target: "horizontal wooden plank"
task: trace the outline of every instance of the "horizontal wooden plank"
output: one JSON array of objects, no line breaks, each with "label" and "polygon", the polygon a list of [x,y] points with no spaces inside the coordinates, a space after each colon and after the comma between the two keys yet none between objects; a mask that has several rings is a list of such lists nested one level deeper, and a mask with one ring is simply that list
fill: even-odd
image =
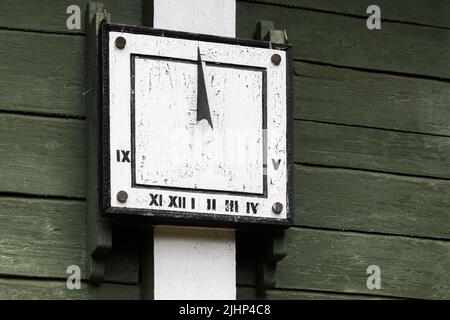
[{"label": "horizontal wooden plank", "polygon": [[0,202],[0,243],[0,274],[7,275],[16,275],[50,277],[67,277],[66,270],[69,265],[79,265],[83,275],[85,271],[85,255],[84,244],[85,240],[84,223],[84,203],[77,201],[58,201],[6,198],[1,197]]},{"label": "horizontal wooden plank", "polygon": [[[408,298],[443,299],[450,299],[450,278],[448,272],[450,268],[450,245],[449,241],[425,240],[395,236],[387,236],[291,228],[288,232],[288,255],[278,264],[276,289],[287,289],[338,292],[345,293]],[[381,273],[381,289],[368,290],[367,285],[368,276],[367,268],[372,265],[379,266]],[[238,283],[241,285],[254,285],[254,274],[239,274]],[[238,246],[238,265],[245,263],[241,258],[246,255],[252,256],[252,250],[244,252]],[[258,243],[246,243],[247,248],[258,247]]]},{"label": "horizontal wooden plank", "polygon": [[294,77],[295,118],[300,119],[313,120],[407,131],[443,135],[450,135],[450,111],[449,107],[450,97],[449,86],[446,82],[357,71],[349,69],[318,65],[307,63],[295,63],[295,71],[298,76]]},{"label": "horizontal wooden plank", "polygon": [[[448,272],[450,268],[450,242],[419,240],[409,238],[378,236],[294,229],[289,232],[289,255],[280,263],[278,272],[277,287],[358,293],[373,294],[411,298],[422,298],[445,299],[450,298],[450,278]],[[369,265],[378,265],[381,270],[381,290],[371,290],[366,287],[367,276],[366,272]]]},{"label": "horizontal wooden plank", "polygon": [[[295,171],[296,212],[301,219],[297,223],[310,226],[443,238],[449,237],[448,218],[448,181],[405,177],[357,171],[302,168],[298,166]],[[0,156],[2,163],[8,163],[0,172],[1,182],[0,191],[5,192],[84,197],[84,121],[78,120],[51,119],[39,117],[2,114],[0,118],[0,133],[3,138],[1,144],[4,151]],[[353,127],[324,124],[305,121],[295,121],[295,161],[304,163],[405,173],[410,174],[449,177],[448,160],[450,138],[433,136],[428,136]],[[326,193],[326,198],[320,197]]]},{"label": "horizontal wooden plank", "polygon": [[395,1],[387,0],[379,0],[375,3],[370,0],[348,0],[344,1],[324,0],[242,0],[245,2],[262,2],[295,8],[305,8],[340,13],[366,17],[370,16],[366,12],[368,6],[375,4],[380,7],[382,20],[384,19],[428,25],[446,27],[450,27],[448,16],[450,12],[450,3],[445,0],[399,0]]},{"label": "horizontal wooden plank", "polygon": [[[295,77],[294,89],[296,105],[295,116],[297,118],[367,126],[444,135],[449,134],[450,130],[447,125],[450,120],[447,103],[450,99],[446,83],[442,82],[369,73],[304,63],[295,63],[295,71],[300,76]],[[84,96],[84,68],[79,67],[83,65],[84,53],[84,37],[7,31],[0,31],[0,39],[4,44],[0,49],[0,58],[6,62],[2,69],[4,76],[0,78],[0,90],[7,93],[0,102],[0,110],[62,115],[81,117],[85,117]],[[36,55],[41,58],[35,60]]]},{"label": "horizontal wooden plank", "polygon": [[[356,71],[304,63],[295,63],[295,71],[300,76],[295,77],[294,89],[296,105],[295,112],[296,118],[333,122],[436,134],[450,134],[447,124],[450,120],[447,103],[450,99],[446,83],[438,81],[425,80]],[[84,68],[80,68],[84,62],[84,38],[60,35],[4,31],[0,31],[0,39],[4,44],[0,49],[0,58],[6,62],[2,69],[4,76],[0,78],[0,90],[7,93],[0,102],[0,110],[62,115],[81,117],[85,117],[84,96]],[[41,58],[35,60],[36,55]]]},{"label": "horizontal wooden plank", "polygon": [[[82,121],[71,120],[48,119],[11,115],[2,115],[3,144],[10,147],[3,149],[9,152],[2,153],[4,163],[11,163],[11,167],[7,170],[0,171],[4,177],[1,191],[42,194],[46,185],[47,191],[43,194],[53,194],[81,196],[84,189],[83,182],[83,167],[79,168],[84,148],[82,144],[82,135],[83,125]],[[298,150],[305,150],[296,154],[296,160],[302,162],[340,166],[356,167],[386,171],[390,170],[406,173],[433,175],[432,169],[425,171],[430,165],[429,157],[434,155],[438,159],[438,152],[444,152],[442,139],[448,144],[448,138],[440,137],[426,137],[394,132],[389,132],[370,129],[320,124],[302,121],[296,124],[295,130],[298,143]],[[64,156],[60,161],[60,173],[77,172],[69,177],[63,174],[54,174],[53,171],[58,165],[52,165],[58,160],[55,146],[61,146],[61,152]],[[429,139],[429,146],[425,145],[423,149],[424,159],[417,156],[420,152],[420,139]],[[397,149],[398,144],[404,146],[410,141],[410,152],[404,151],[403,156]],[[437,190],[445,190],[445,183],[432,182],[427,185],[437,187]],[[415,157],[408,162],[412,163],[409,167],[405,165],[409,154]],[[19,136],[15,135],[16,131],[26,133]],[[21,156],[25,152],[30,152],[29,156],[25,157]],[[443,170],[437,173],[447,176]],[[444,163],[437,162],[443,169]],[[79,151],[71,155],[77,147]],[[386,201],[387,205],[391,206],[390,201]],[[43,181],[51,181],[51,183],[43,183]],[[429,190],[431,196],[432,188],[430,186]],[[436,150],[432,153],[434,144]],[[73,186],[79,186],[77,191]],[[414,198],[414,192],[409,198]],[[44,174],[38,172],[49,172]]]},{"label": "horizontal wooden plank", "polygon": [[347,294],[332,293],[296,290],[275,290],[277,289],[260,291],[254,288],[250,287],[241,287],[237,286],[237,296],[238,300],[259,300],[263,299],[272,300],[356,300],[385,300],[390,298],[370,296],[365,295]]},{"label": "horizontal wooden plank", "polygon": [[[0,22],[0,27],[59,32],[84,32],[84,16],[87,0],[61,1],[49,0],[40,1],[39,7],[31,0],[16,1],[12,0],[4,0]],[[382,19],[423,24],[435,26],[450,27],[447,17],[450,10],[450,4],[444,0],[421,1],[417,0],[409,1],[405,0],[393,2],[388,0],[381,0],[376,3],[380,6],[382,13]],[[339,2],[328,0],[255,0],[253,2],[263,2],[278,5],[289,6],[293,8],[306,8],[367,17],[366,8],[373,3],[369,1],[352,0]],[[134,0],[125,2],[118,0],[104,0],[103,2],[115,22],[141,25],[142,1]],[[66,21],[69,15],[66,11],[68,6],[74,4],[81,8],[82,30],[67,30]],[[242,2],[251,2],[254,0],[246,0]]]},{"label": "horizontal wooden plank", "polygon": [[[75,116],[85,116],[83,91],[84,87],[84,37],[11,31],[0,31],[0,40],[2,44],[0,48],[1,73],[0,82],[0,92],[4,93],[0,102],[0,110],[11,110],[15,111]],[[22,2],[17,1],[17,6]]]},{"label": "horizontal wooden plank", "polygon": [[140,298],[140,289],[138,286],[130,285],[108,284],[104,284],[97,286],[82,282],[81,289],[68,290],[65,281],[32,280],[18,279],[0,279],[0,300],[29,300],[33,299],[44,300],[83,299],[96,300],[136,300]]},{"label": "horizontal wooden plank", "polygon": [[450,137],[423,135],[347,126],[326,124],[307,121],[295,121],[294,130],[294,142],[295,146],[294,161],[303,163],[380,171],[425,176],[450,178]]},{"label": "horizontal wooden plank", "polygon": [[85,148],[84,144],[85,130],[85,122],[80,120],[50,118],[4,114],[0,114],[0,134],[2,138],[0,144],[1,150],[0,161],[3,165],[0,170],[1,192],[16,192],[41,195],[46,195],[72,197],[85,197]]},{"label": "horizontal wooden plank", "polygon": [[[0,197],[0,253],[0,274],[7,275],[60,278],[67,278],[66,268],[71,265],[79,265],[82,278],[86,279],[85,265],[86,261],[85,256],[85,203],[80,201],[70,201],[4,197]],[[114,228],[113,233],[113,248],[106,267],[106,280],[121,283],[137,283],[139,272],[139,250],[137,234],[131,230],[122,228]]]},{"label": "horizontal wooden plank", "polygon": [[[3,182],[1,191],[63,196],[84,197],[84,122],[77,120],[51,119],[44,118],[2,114],[0,118],[0,131],[3,138],[1,143],[4,151],[0,157],[3,163],[9,163],[8,168],[0,171],[0,177]],[[403,173],[408,174],[442,177],[448,178],[450,174],[448,167],[449,139],[445,137],[419,135],[362,128],[324,124],[296,120],[295,129],[296,150],[294,159],[299,162]]]},{"label": "horizontal wooden plank", "polygon": [[[257,21],[264,19],[274,20],[279,28],[287,29],[290,41],[298,53],[296,57],[300,58],[351,66],[435,76],[449,78],[450,65],[443,59],[437,58],[448,55],[450,47],[440,40],[447,38],[450,30],[430,28],[385,22],[382,31],[369,31],[365,26],[365,19],[356,18],[316,12],[258,4],[238,2],[238,32],[240,36],[252,38]],[[49,0],[41,1],[38,7],[32,0],[22,1],[8,0],[4,6],[0,20],[0,26],[11,28],[23,28],[31,30],[63,32],[72,32],[66,28],[67,15],[65,11],[68,5],[77,3],[84,12],[87,1],[56,1]],[[134,24],[141,24],[141,1],[136,0],[125,2],[112,0],[106,2],[107,9],[113,16],[113,21]],[[427,4],[427,8],[438,8],[440,7]],[[445,15],[446,11],[444,7],[440,12]],[[417,12],[430,12],[425,10]]]},{"label": "horizontal wooden plank", "polygon": [[[41,0],[38,5],[34,0],[2,0],[2,13],[0,16],[0,27],[15,28],[28,30],[51,31],[49,32],[85,33],[85,20],[87,4],[90,0]],[[111,15],[113,22],[132,24],[137,25],[141,24],[142,10],[142,0],[129,0],[125,1],[119,0],[103,0],[102,2],[107,10]],[[81,11],[81,30],[68,30],[66,22],[70,14],[67,14],[67,8],[71,5],[78,5]]]},{"label": "horizontal wooden plank", "polygon": [[295,221],[297,225],[340,230],[355,230],[367,232],[387,233],[412,236],[450,239],[450,181],[422,178],[417,178],[352,170],[332,169],[309,167],[296,165],[294,172],[294,189]]},{"label": "horizontal wooden plank", "polygon": [[261,4],[238,2],[237,7],[237,33],[239,37],[248,38],[253,38],[257,23],[261,20],[273,20],[277,29],[286,29],[289,43],[293,45],[295,58],[344,66],[396,72],[446,78],[450,78],[450,64],[447,60],[442,58],[450,55],[450,43],[442,40],[450,38],[450,29],[442,29],[391,22],[384,22],[382,30],[367,30],[365,19],[326,13]]}]

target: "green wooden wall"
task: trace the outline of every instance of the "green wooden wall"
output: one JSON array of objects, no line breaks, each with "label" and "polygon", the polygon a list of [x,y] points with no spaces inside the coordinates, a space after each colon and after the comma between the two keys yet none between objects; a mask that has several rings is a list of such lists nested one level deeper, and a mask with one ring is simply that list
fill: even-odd
[{"label": "green wooden wall", "polygon": [[[450,24],[448,20],[450,6],[446,0],[414,1],[378,1],[382,11],[382,30],[368,31],[365,10],[372,2],[364,0],[335,1],[327,0],[266,0],[262,1],[239,1],[237,5],[238,37],[253,38],[258,20],[272,20],[278,29],[286,29],[288,40],[294,47],[295,69],[295,140],[294,172],[296,226],[288,231],[289,255],[279,264],[276,288],[259,293],[255,288],[255,260],[251,248],[258,245],[250,237],[240,236],[238,244],[238,293],[241,298],[299,299],[406,298],[450,298],[450,61]],[[83,283],[82,290],[67,290],[65,284],[67,265],[78,264],[85,276],[85,132],[84,77],[85,31],[66,29],[66,8],[73,3],[85,9],[87,0],[0,0],[0,204],[0,299],[17,298],[42,298],[119,299],[139,297],[139,240],[133,230],[118,228],[114,230],[113,253],[107,266],[107,284],[97,287]],[[142,0],[104,0],[114,22],[141,24]],[[366,268],[373,263],[381,268],[382,286],[381,290],[368,290]]]},{"label": "green wooden wall", "polygon": [[[450,130],[450,63],[448,59],[450,52],[449,2],[444,0],[420,1],[377,1],[382,13],[382,29],[371,31],[366,28],[366,9],[373,1],[358,0],[342,1],[320,0],[267,0],[240,2],[238,6],[239,37],[251,37],[253,27],[259,19],[272,20],[278,29],[286,29],[288,40],[294,47],[295,70],[294,153],[295,206],[296,226],[288,232],[288,256],[279,264],[276,288],[260,293],[255,290],[254,258],[249,243],[239,252],[241,297],[255,297],[300,299],[355,298],[450,298]],[[366,285],[367,277],[366,270],[371,264],[381,267],[381,290],[369,290]]]}]

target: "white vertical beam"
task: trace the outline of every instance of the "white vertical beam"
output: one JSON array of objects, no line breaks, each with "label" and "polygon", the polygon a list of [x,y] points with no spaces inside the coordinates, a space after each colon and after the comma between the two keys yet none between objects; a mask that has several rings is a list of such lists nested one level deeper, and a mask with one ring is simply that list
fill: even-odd
[{"label": "white vertical beam", "polygon": [[[236,299],[236,261],[235,234],[234,230],[225,230],[179,227],[171,227],[157,226],[154,230],[154,299]],[[235,37],[235,15],[236,7],[235,0],[153,0],[154,8],[153,27],[163,29],[191,32],[231,37]]]},{"label": "white vertical beam", "polygon": [[153,26],[156,28],[206,34],[230,37],[235,37],[235,24],[236,0],[154,0],[154,9]]},{"label": "white vertical beam", "polygon": [[236,293],[235,234],[233,230],[221,230],[179,227],[156,227],[154,231],[154,299],[174,299],[178,300],[189,299],[200,299],[204,300],[215,299],[235,299]]}]

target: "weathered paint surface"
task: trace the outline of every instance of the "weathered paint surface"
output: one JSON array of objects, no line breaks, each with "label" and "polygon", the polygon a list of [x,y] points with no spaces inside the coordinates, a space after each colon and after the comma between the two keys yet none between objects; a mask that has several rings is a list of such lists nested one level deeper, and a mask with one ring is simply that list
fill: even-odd
[{"label": "weathered paint surface", "polygon": [[154,27],[162,29],[181,31],[214,35],[231,37],[235,37],[236,4],[236,0],[158,0],[153,1],[154,9]]},{"label": "weathered paint surface", "polygon": [[95,300],[134,300],[139,299],[140,294],[138,286],[132,285],[108,284],[104,284],[100,286],[93,285],[85,282],[81,282],[81,289],[67,290],[66,281],[23,279],[12,279],[4,278],[0,280],[0,300],[54,300],[75,299],[86,300],[84,299]]},{"label": "weathered paint surface", "polygon": [[197,65],[192,63],[174,62],[153,59],[137,58],[136,62],[135,85],[135,111],[136,183],[149,186],[165,186],[182,188],[245,192],[263,194],[263,71],[244,70],[224,67],[206,66],[206,85],[209,89],[209,102],[213,128],[205,121],[197,122],[197,96],[198,82]]},{"label": "weathered paint surface", "polygon": [[154,298],[161,300],[173,300],[196,299],[206,300],[215,299],[235,299],[236,295],[235,277],[236,263],[234,245],[234,231],[208,229],[165,227],[157,227],[154,233]]},{"label": "weathered paint surface", "polygon": [[[450,183],[444,165],[433,169],[437,162],[428,163],[428,154],[446,159],[449,132],[448,81],[430,80],[427,76],[449,79],[448,61],[444,59],[450,51],[449,30],[431,25],[448,26],[448,1],[444,0],[417,0],[379,1],[384,19],[381,32],[370,32],[365,27],[365,1],[328,1],[265,0],[274,5],[238,1],[238,31],[241,37],[252,38],[257,20],[273,19],[277,28],[285,29],[300,61],[295,66],[295,118],[320,123],[309,126],[301,125],[309,134],[300,133],[295,146],[297,159],[307,159],[309,164],[300,165],[294,170],[297,224],[308,228],[296,228],[291,232],[288,256],[281,264],[277,287],[258,296],[264,298],[317,299],[342,299],[391,297],[448,298],[448,256]],[[79,4],[83,16],[87,0],[60,1],[54,0],[3,0],[0,18],[0,62],[2,73],[0,84],[2,117],[0,122],[1,150],[0,188],[2,208],[0,214],[2,280],[0,286],[0,299],[35,298],[140,298],[136,285],[103,285],[99,289],[82,285],[82,290],[65,290],[66,263],[84,263],[83,239],[80,235],[84,232],[84,104],[84,30],[67,30],[64,12],[69,4]],[[141,0],[104,0],[114,22],[141,24]],[[237,267],[239,283],[253,286],[238,289],[238,297],[253,297],[255,257],[239,243]],[[378,263],[387,281],[381,290],[367,290],[364,262]],[[130,262],[116,268],[122,279],[138,267],[138,255],[130,253],[131,244],[113,260]],[[314,144],[313,136],[320,136],[320,149],[303,155]],[[334,156],[328,152],[325,168],[321,152],[333,149]],[[402,158],[410,158],[407,172],[400,162]],[[381,156],[372,162],[374,145]],[[130,236],[117,238],[118,243],[128,243]],[[35,280],[18,280],[15,276],[32,276]],[[326,131],[339,132],[339,137],[324,135]],[[397,73],[408,72],[411,76],[391,75],[390,71]],[[438,177],[413,177],[431,173]],[[359,157],[348,156],[359,149]],[[216,21],[209,30],[222,21],[213,17]],[[77,203],[65,198],[81,199]],[[132,284],[136,279],[125,281]]]},{"label": "weathered paint surface", "polygon": [[[153,271],[155,281],[154,292],[154,298],[163,297],[167,298],[176,296],[182,299],[193,299],[198,298],[200,294],[206,299],[236,299],[236,246],[234,230],[217,232],[205,229],[178,229],[159,227],[154,228],[154,260],[157,264]],[[168,28],[180,28],[185,31],[195,31],[203,33],[213,32],[217,35],[235,37],[235,0],[227,1],[217,0],[213,1],[203,0],[187,1],[189,0],[177,1],[154,0],[155,10],[160,6],[165,6],[165,10],[157,10],[153,27]],[[198,9],[191,14],[192,19],[179,26],[172,15],[180,4],[192,9],[208,3],[213,4],[212,8],[204,12],[200,20]],[[203,296],[202,292],[194,289],[200,285],[206,288],[216,288],[212,291],[208,289],[209,297]],[[222,268],[217,265],[218,260],[214,257],[220,257],[227,269],[225,273],[221,272]],[[172,270],[171,265],[180,265],[184,268],[168,274],[165,270]],[[157,278],[167,281],[170,285],[156,286]],[[200,257],[199,261],[195,259],[184,259],[186,255],[190,257]],[[208,256],[209,252],[213,253],[212,259]],[[184,292],[183,296],[178,295],[177,292]],[[194,234],[189,238],[184,235],[189,234]],[[167,255],[166,250],[172,254]],[[229,5],[223,7],[224,3]]]},{"label": "weathered paint surface", "polygon": [[[262,217],[277,220],[286,219],[289,206],[287,195],[287,176],[288,170],[286,133],[287,129],[286,52],[278,49],[249,47],[245,46],[111,31],[109,35],[109,110],[111,207],[219,214],[225,215]],[[198,86],[197,65],[199,50],[202,59],[205,63],[205,76],[213,128],[205,121],[197,121],[197,94]],[[195,200],[195,207],[190,203],[173,205],[173,197]],[[114,44],[117,37],[124,37],[127,43],[124,49],[118,49]],[[124,203],[116,199],[115,195],[122,190],[128,192],[128,200]],[[117,158],[117,150],[129,152],[130,157],[124,162]],[[281,214],[273,212],[272,207],[275,202],[280,202],[284,208]],[[282,59],[279,65],[272,64],[271,56],[278,53]],[[215,210],[208,210],[208,201],[212,197],[217,203]],[[231,201],[239,204],[231,210],[226,205]],[[152,203],[153,195],[161,196],[161,201]],[[255,204],[256,212],[247,208],[250,202]]]}]

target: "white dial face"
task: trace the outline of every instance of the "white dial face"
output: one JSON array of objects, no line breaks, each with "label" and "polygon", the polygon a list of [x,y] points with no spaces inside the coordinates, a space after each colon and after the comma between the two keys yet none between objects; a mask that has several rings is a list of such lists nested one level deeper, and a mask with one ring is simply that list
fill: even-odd
[{"label": "white dial face", "polygon": [[204,82],[207,94],[207,111],[210,115],[211,123],[206,119],[197,120],[198,87],[203,83],[199,77],[197,63],[165,60],[142,57],[135,57],[134,101],[135,105],[135,182],[139,185],[263,194],[264,171],[263,88],[264,70],[240,69],[227,66],[205,64],[204,69]]},{"label": "white dial face", "polygon": [[[191,216],[195,219],[227,219],[234,222],[247,222],[282,223],[288,221],[290,208],[288,189],[289,158],[287,148],[287,100],[286,50],[265,48],[144,34],[110,31],[108,35],[108,103],[106,107],[108,172],[109,182],[107,191],[111,200],[104,212],[138,213],[163,217]],[[115,46],[117,38],[125,39],[125,46]],[[273,55],[279,58],[275,64]],[[117,196],[121,191],[125,198]]]}]

